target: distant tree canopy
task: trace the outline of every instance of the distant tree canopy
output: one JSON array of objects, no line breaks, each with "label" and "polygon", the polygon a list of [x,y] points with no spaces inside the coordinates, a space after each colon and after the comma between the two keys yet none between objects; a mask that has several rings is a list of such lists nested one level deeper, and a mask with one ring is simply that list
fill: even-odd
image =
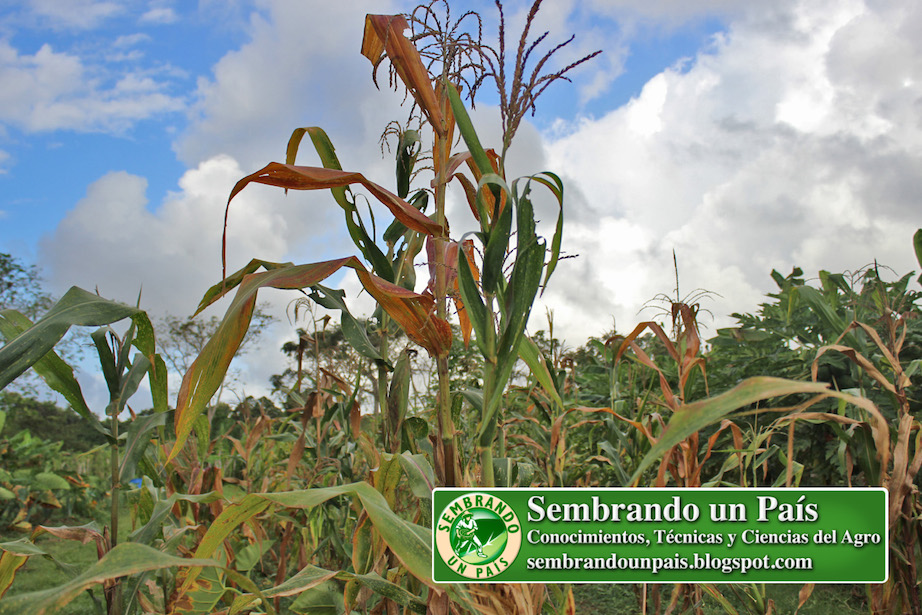
[{"label": "distant tree canopy", "polygon": [[2,435],[9,437],[23,430],[28,430],[33,435],[51,442],[62,442],[64,450],[83,452],[106,442],[105,438],[102,434],[90,427],[88,423],[73,411],[60,408],[51,402],[39,401],[8,391],[0,391],[0,411],[7,413]]},{"label": "distant tree canopy", "polygon": [[34,265],[26,265],[10,254],[0,253],[0,310],[15,309],[33,320],[50,308],[53,303],[52,296],[42,289],[42,278],[38,268]]}]

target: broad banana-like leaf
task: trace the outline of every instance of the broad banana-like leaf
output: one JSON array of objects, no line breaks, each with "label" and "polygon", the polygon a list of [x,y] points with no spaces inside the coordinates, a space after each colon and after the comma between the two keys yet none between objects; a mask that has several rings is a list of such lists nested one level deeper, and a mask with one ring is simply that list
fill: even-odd
[{"label": "broad banana-like leaf", "polygon": [[403,34],[410,28],[403,15],[366,15],[365,30],[361,49],[361,53],[373,64],[376,73],[379,65],[386,55],[396,72],[438,135],[445,135],[447,129],[441,109],[427,69],[423,64],[417,49]]}]

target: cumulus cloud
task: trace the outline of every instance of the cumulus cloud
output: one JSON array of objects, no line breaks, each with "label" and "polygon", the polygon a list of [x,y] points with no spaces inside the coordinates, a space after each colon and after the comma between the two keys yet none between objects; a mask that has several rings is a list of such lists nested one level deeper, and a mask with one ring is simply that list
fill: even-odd
[{"label": "cumulus cloud", "polygon": [[274,1],[264,3],[265,12],[251,14],[248,29],[250,40],[239,49],[228,53],[215,65],[212,78],[200,79],[189,128],[176,144],[177,155],[189,165],[219,153],[232,153],[243,165],[255,166],[284,155],[285,144],[293,129],[299,126],[323,126],[339,149],[349,149],[361,143],[379,158],[375,143],[389,120],[407,114],[399,109],[400,96],[382,96],[371,83],[371,64],[358,53],[363,35],[364,13],[388,13],[393,4],[364,0],[358,3],[296,2]]},{"label": "cumulus cloud", "polygon": [[44,44],[33,54],[22,54],[7,41],[0,41],[0,80],[5,85],[0,92],[0,124],[14,125],[28,131],[74,130],[122,132],[136,122],[159,114],[177,111],[183,107],[183,100],[168,93],[166,85],[140,73],[125,73],[112,82],[104,68],[87,66],[78,56],[54,50],[49,44]]},{"label": "cumulus cloud", "polygon": [[[561,322],[574,339],[598,332],[599,294],[623,331],[645,316],[635,314],[643,300],[674,289],[671,250],[677,250],[682,290],[704,287],[724,296],[709,308],[720,314],[753,309],[771,283],[768,274],[774,267],[787,273],[796,264],[807,271],[856,269],[876,259],[904,273],[913,267],[910,236],[918,225],[917,209],[922,187],[917,171],[922,156],[919,112],[922,88],[918,41],[911,33],[920,20],[920,9],[847,1],[754,4],[688,66],[666,70],[649,81],[637,99],[597,120],[584,120],[570,125],[571,133],[547,145],[552,168],[560,170],[586,196],[587,204],[572,211],[566,244],[582,258],[563,263],[547,299],[572,316]],[[559,282],[579,275],[593,288],[590,302],[574,285]]]},{"label": "cumulus cloud", "polygon": [[[205,291],[221,278],[222,229],[227,196],[234,185],[244,174],[238,162],[227,156],[216,156],[187,171],[178,182],[178,189],[155,207],[148,207],[145,178],[121,171],[110,173],[90,184],[85,195],[40,245],[40,256],[53,290],[60,295],[71,285],[98,290],[102,296],[134,305],[141,291],[141,307],[157,318],[166,314],[191,317]],[[328,226],[334,213],[331,207],[305,216],[303,194],[293,193],[286,198],[281,191],[253,185],[234,199],[228,217],[228,273],[240,268],[252,258],[283,262],[314,226]],[[271,303],[271,314],[284,321],[286,304],[293,297],[264,291],[261,297]],[[271,373],[280,371],[281,354],[278,361],[256,366],[252,382],[265,383]],[[205,316],[222,315],[226,302],[209,309]]]}]

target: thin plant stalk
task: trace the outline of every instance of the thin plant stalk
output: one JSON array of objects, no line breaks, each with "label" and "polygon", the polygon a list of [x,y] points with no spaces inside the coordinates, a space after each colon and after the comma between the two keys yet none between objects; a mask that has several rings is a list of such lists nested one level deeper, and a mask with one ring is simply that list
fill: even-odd
[{"label": "thin plant stalk", "polygon": [[[437,428],[442,450],[443,482],[444,486],[457,486],[460,477],[456,471],[458,464],[454,422],[452,418],[448,354],[450,349],[445,349],[436,356],[436,366],[438,378],[437,415]],[[446,226],[445,203],[448,178],[446,166],[451,154],[451,130],[446,135],[434,130],[434,146],[436,154],[434,158],[434,170],[436,177],[435,196],[436,223]],[[444,247],[446,239],[439,237],[433,239],[436,243],[434,271],[436,276],[435,290],[436,314],[439,319],[447,320],[447,276]],[[443,87],[439,93],[441,107],[447,108],[447,93]]]}]

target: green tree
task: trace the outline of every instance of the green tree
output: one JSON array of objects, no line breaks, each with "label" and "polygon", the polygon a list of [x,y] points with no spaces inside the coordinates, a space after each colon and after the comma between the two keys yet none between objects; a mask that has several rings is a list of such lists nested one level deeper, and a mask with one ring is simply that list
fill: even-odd
[{"label": "green tree", "polygon": [[27,265],[12,255],[0,252],[0,310],[11,309],[16,309],[33,321],[53,304],[52,296],[43,289],[43,282],[40,271],[36,265]]},{"label": "green tree", "polygon": [[[58,299],[46,291],[40,269],[35,264],[29,265],[8,253],[0,253],[0,313],[10,309],[18,311],[32,321],[38,320]],[[10,389],[32,398],[47,398],[53,396],[43,381],[30,371],[11,385]],[[80,359],[83,353],[79,344],[70,333],[56,347],[57,352],[71,363]],[[0,347],[6,342],[4,336],[0,332]]]},{"label": "green tree", "polygon": [[105,437],[74,412],[60,408],[52,402],[35,400],[17,393],[4,390],[0,392],[0,411],[6,413],[5,431],[9,436],[26,429],[36,435],[40,434],[44,440],[62,443],[63,450],[83,452],[106,442]]}]

